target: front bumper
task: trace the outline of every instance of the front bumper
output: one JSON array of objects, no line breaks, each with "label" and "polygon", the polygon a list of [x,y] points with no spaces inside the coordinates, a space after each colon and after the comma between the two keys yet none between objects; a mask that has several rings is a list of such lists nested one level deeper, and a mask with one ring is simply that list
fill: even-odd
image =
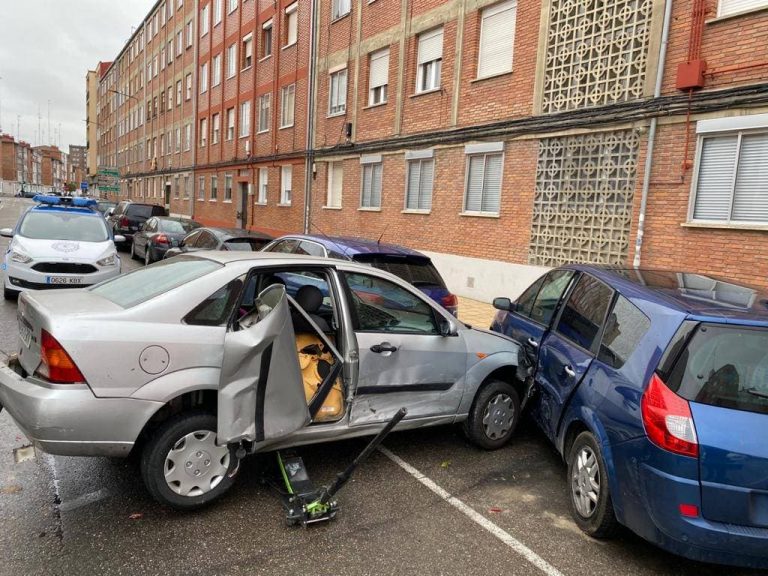
[{"label": "front bumper", "polygon": [[64,385],[51,384],[32,377],[22,377],[14,361],[9,365],[0,362],[0,404],[7,410],[23,433],[40,449],[51,454],[74,456],[127,456],[145,424],[163,403],[129,398],[97,398],[86,384]]},{"label": "front bumper", "polygon": [[[64,288],[75,288],[86,287],[120,275],[121,266],[119,260],[116,265],[101,268],[94,264],[98,268],[97,272],[78,274],[67,274],[38,272],[28,265],[9,262],[6,267],[5,272],[4,284],[5,288],[18,291]],[[47,280],[50,276],[70,278],[80,278],[82,282],[75,284],[52,284]]]}]

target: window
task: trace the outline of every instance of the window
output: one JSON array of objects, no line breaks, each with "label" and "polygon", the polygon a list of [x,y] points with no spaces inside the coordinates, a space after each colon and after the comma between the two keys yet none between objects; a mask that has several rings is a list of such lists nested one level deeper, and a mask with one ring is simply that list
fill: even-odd
[{"label": "window", "polygon": [[179,127],[175,128],[175,148],[174,148],[177,153],[181,151],[181,129],[182,128]]},{"label": "window", "polygon": [[164,26],[166,22],[166,9],[165,4],[161,4],[159,10],[161,22],[161,26]]},{"label": "window", "polygon": [[177,57],[182,55],[183,49],[183,33],[180,29],[177,33],[176,40],[176,55]]},{"label": "window", "polygon": [[219,141],[220,133],[220,113],[215,113],[212,117],[212,128],[211,143],[216,145]]},{"label": "window", "polygon": [[250,101],[247,101],[240,104],[240,126],[239,137],[245,137],[250,135]]},{"label": "window", "polygon": [[691,216],[693,220],[735,224],[768,222],[768,166],[764,160],[768,155],[768,132],[740,132],[712,135],[704,134],[699,139],[696,174],[693,183],[693,198]]},{"label": "window", "polygon": [[227,52],[227,78],[233,78],[236,72],[237,52],[237,45],[233,43],[228,47]]},{"label": "window", "polygon": [[344,273],[345,279],[351,293],[353,314],[354,330],[362,332],[378,332],[435,335],[439,333],[432,308],[420,298],[403,288],[389,281],[368,274]]},{"label": "window", "polygon": [[166,55],[167,53],[167,64],[172,64],[173,60],[173,40],[169,40],[167,44]]},{"label": "window", "polygon": [[333,0],[332,5],[332,20],[335,20],[344,16],[350,12],[351,8],[351,4],[350,0]]},{"label": "window", "polygon": [[482,12],[477,75],[478,78],[488,77],[512,71],[516,16],[516,8],[517,0],[507,0],[487,8]]},{"label": "window", "polygon": [[212,86],[218,86],[221,82],[221,73],[222,71],[221,66],[222,62],[222,58],[221,54],[217,54],[219,55],[214,56],[212,63],[212,80],[211,82]]},{"label": "window", "polygon": [[181,105],[182,101],[182,82],[180,79],[176,84],[176,104],[177,106]]},{"label": "window", "polygon": [[234,107],[227,109],[227,133],[226,138],[228,142],[234,139],[235,129],[235,111]]},{"label": "window", "polygon": [[625,298],[619,294],[613,308],[606,321],[598,356],[599,360],[616,369],[621,369],[626,362],[650,327],[650,320],[636,307]]},{"label": "window", "polygon": [[327,195],[326,206],[332,208],[341,208],[342,204],[343,178],[343,162],[329,162],[327,168],[328,176]]},{"label": "window", "polygon": [[222,0],[213,0],[213,22],[214,26],[218,25],[222,19]]},{"label": "window", "polygon": [[431,210],[434,172],[434,158],[422,158],[408,161],[407,166],[406,209],[413,210]]},{"label": "window", "polygon": [[203,63],[200,69],[200,92],[201,94],[206,92],[208,88],[208,63]]},{"label": "window", "polygon": [[545,326],[549,326],[562,296],[568,288],[574,273],[568,270],[554,270],[544,276],[521,295],[517,302],[517,313]]},{"label": "window", "polygon": [[583,273],[569,296],[557,325],[556,331],[574,343],[586,350],[592,350],[605,318],[613,293],[611,289],[591,276]]},{"label": "window", "polygon": [[295,88],[295,84],[291,84],[291,85],[283,87],[281,91],[281,128],[293,126],[294,122],[294,108]]},{"label": "window", "polygon": [[466,188],[464,211],[485,213],[498,214],[500,206],[500,199],[503,158],[503,153],[490,153],[488,154],[475,154],[468,157]]},{"label": "window", "polygon": [[168,87],[167,92],[167,110],[169,111],[173,109],[173,89],[172,87]]},{"label": "window", "polygon": [[200,35],[201,37],[207,34],[209,30],[209,5],[207,5],[201,10],[200,21]]},{"label": "window", "polygon": [[347,68],[330,74],[329,89],[329,116],[337,115],[345,113],[346,107],[347,81]]},{"label": "window", "polygon": [[745,12],[768,6],[768,0],[719,0],[718,5],[718,10],[717,15],[718,17]]},{"label": "window", "polygon": [[253,44],[252,35],[249,35],[242,39],[241,54],[242,61],[241,64],[241,69],[244,70],[251,67],[253,60]]},{"label": "window", "polygon": [[166,60],[165,56],[166,52],[164,47],[160,51],[159,60],[160,58],[160,68],[162,71],[165,67]]},{"label": "window", "polygon": [[186,75],[185,80],[185,98],[187,101],[191,99],[192,95],[192,75],[191,73]]},{"label": "window", "polygon": [[261,133],[269,131],[270,116],[271,94],[267,93],[260,96],[259,99],[259,111],[258,132]]},{"label": "window", "polygon": [[197,199],[200,200],[205,200],[205,177],[199,177],[198,182],[198,194]]},{"label": "window", "polygon": [[285,165],[281,167],[281,191],[280,204],[287,205],[291,205],[292,189],[292,165]]},{"label": "window", "polygon": [[259,168],[259,184],[257,200],[258,204],[267,204],[268,182],[268,168]]},{"label": "window", "polygon": [[200,147],[206,147],[207,137],[208,123],[206,118],[200,119]]},{"label": "window", "polygon": [[418,67],[416,92],[419,93],[438,89],[440,85],[442,55],[443,43],[443,28],[421,34],[418,38]]},{"label": "window", "polygon": [[298,1],[285,8],[285,24],[286,36],[284,45],[287,47],[296,43],[297,42],[298,28],[298,15],[297,11],[298,7]]},{"label": "window", "polygon": [[186,124],[184,128],[184,150],[188,152],[191,148],[192,134],[192,124]]},{"label": "window", "polygon": [[371,54],[369,65],[369,106],[387,103],[388,68],[389,70],[389,49],[385,49]]},{"label": "window", "polygon": [[238,0],[227,0],[228,6],[228,13],[231,13],[238,8]]},{"label": "window", "polygon": [[233,178],[232,174],[225,174],[225,190],[224,201],[230,201],[231,203],[232,198],[232,194]]},{"label": "window", "polygon": [[211,175],[211,180],[210,201],[217,201],[218,189],[218,179],[216,175]]},{"label": "window", "polygon": [[266,22],[262,25],[261,44],[261,58],[265,58],[271,55],[272,51],[273,20],[271,19]]},{"label": "window", "polygon": [[166,106],[166,95],[165,91],[161,91],[160,94],[160,103],[159,105],[160,109],[160,113],[164,113]]},{"label": "window", "polygon": [[366,163],[362,164],[361,200],[360,205],[361,208],[381,208],[382,163],[379,160],[378,162]]},{"label": "window", "polygon": [[193,23],[191,20],[186,23],[186,47],[189,48],[192,46],[193,42]]}]

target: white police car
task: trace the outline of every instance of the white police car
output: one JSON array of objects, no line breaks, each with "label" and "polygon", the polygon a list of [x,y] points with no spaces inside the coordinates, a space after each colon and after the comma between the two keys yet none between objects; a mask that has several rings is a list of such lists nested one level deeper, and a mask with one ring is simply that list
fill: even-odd
[{"label": "white police car", "polygon": [[83,198],[66,198],[38,195],[33,198],[38,204],[25,212],[18,221],[14,229],[7,228],[0,230],[0,236],[11,238],[2,266],[4,273],[4,299],[16,298],[19,292],[26,290],[81,287],[92,285],[120,274],[121,263],[114,244],[125,240],[121,237],[113,237],[101,213],[96,210],[96,200]]}]

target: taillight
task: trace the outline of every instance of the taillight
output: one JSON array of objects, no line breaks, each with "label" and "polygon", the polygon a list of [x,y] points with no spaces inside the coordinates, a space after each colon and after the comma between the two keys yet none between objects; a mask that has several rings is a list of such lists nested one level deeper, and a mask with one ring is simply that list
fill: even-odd
[{"label": "taillight", "polygon": [[693,419],[688,401],[682,398],[670,390],[657,374],[654,374],[642,397],[641,406],[643,422],[647,436],[656,445],[666,450],[682,455],[694,457],[698,457],[698,443]]},{"label": "taillight", "polygon": [[456,307],[458,304],[458,299],[456,295],[449,293],[441,298],[441,303],[443,307],[448,308]]},{"label": "taillight", "polygon": [[169,240],[166,234],[157,234],[159,235],[155,236],[154,241],[159,244],[169,244]]},{"label": "taillight", "polygon": [[65,384],[72,383],[85,382],[85,378],[80,371],[71,358],[61,345],[51,334],[44,330],[41,331],[41,365],[38,371],[51,382]]},{"label": "taillight", "polygon": [[129,221],[127,217],[126,216],[122,216],[120,219],[119,224],[120,227],[124,228],[128,228],[129,226]]}]

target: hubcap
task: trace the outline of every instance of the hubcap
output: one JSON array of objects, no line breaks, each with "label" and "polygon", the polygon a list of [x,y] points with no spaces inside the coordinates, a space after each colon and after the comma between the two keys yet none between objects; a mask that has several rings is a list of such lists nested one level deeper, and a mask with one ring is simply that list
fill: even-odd
[{"label": "hubcap", "polygon": [[490,400],[483,416],[483,423],[485,432],[488,438],[495,440],[504,436],[508,433],[512,426],[515,416],[515,409],[511,397],[503,393],[499,393]]},{"label": "hubcap", "polygon": [[226,446],[220,447],[215,444],[216,436],[214,432],[206,430],[199,430],[186,435],[177,442],[169,452],[165,460],[164,475],[169,488],[177,494],[190,497],[199,496],[213,490],[224,478],[228,470],[230,462],[230,455],[229,450]]},{"label": "hubcap", "polygon": [[589,518],[595,513],[600,495],[600,471],[596,455],[590,447],[584,445],[579,452],[572,470],[571,481],[572,498],[577,511],[583,518]]}]

